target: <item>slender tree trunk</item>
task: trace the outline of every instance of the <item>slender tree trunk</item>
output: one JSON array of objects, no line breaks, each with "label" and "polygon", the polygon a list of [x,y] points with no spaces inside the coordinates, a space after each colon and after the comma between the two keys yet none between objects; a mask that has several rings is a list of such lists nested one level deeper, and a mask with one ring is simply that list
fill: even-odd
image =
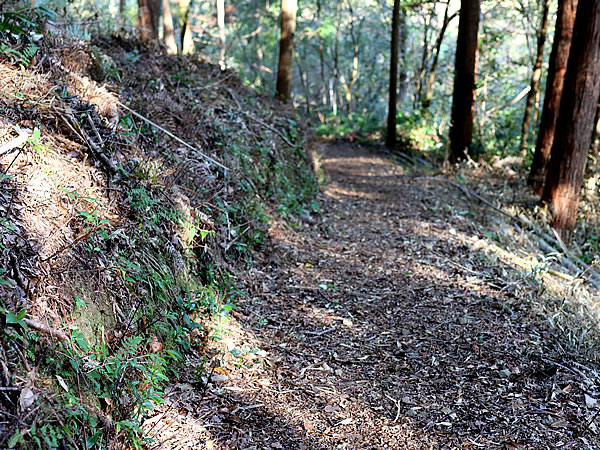
[{"label": "slender tree trunk", "polygon": [[480,0],[461,0],[461,9],[459,15],[459,27],[457,41],[452,112],[452,122],[450,132],[450,138],[451,148],[450,161],[455,162],[466,158],[467,151],[472,142],[475,89],[475,74],[478,42],[477,38],[480,12]]},{"label": "slender tree trunk", "polygon": [[536,60],[535,60],[531,82],[531,88],[528,93],[527,97],[521,134],[521,151],[524,157],[527,151],[527,142],[531,119],[535,98],[538,92],[538,87],[542,72],[544,49],[549,21],[548,18],[551,0],[544,0],[542,7],[542,15],[540,27],[538,35]]},{"label": "slender tree trunk", "polygon": [[195,53],[195,46],[192,33],[190,20],[190,16],[194,0],[179,0],[179,19],[181,34],[181,54],[191,54]]},{"label": "slender tree trunk", "polygon": [[156,40],[158,39],[160,8],[161,0],[138,0],[138,12],[137,27],[140,40]]},{"label": "slender tree trunk", "polygon": [[600,92],[600,0],[582,0],[578,4],[571,47],[564,84],[564,90],[559,110],[559,114],[542,199],[550,203],[554,213],[552,226],[566,238],[575,225],[577,209],[587,156],[590,146],[597,103]]},{"label": "slender tree trunk", "polygon": [[599,162],[598,160],[600,149],[600,99],[596,109],[596,115],[594,121],[595,124],[592,137],[592,143],[590,149],[591,155],[595,157],[596,159],[595,165],[598,166]]},{"label": "slender tree trunk", "polygon": [[124,15],[126,1],[124,0],[119,0],[119,15],[122,19]]},{"label": "slender tree trunk", "polygon": [[320,0],[317,0],[317,17],[319,30],[318,34],[319,44],[319,54],[320,70],[321,92],[321,100],[324,110],[327,111],[327,88],[325,78],[325,67],[324,44],[321,29],[322,24],[321,19],[321,15],[322,9]]},{"label": "slender tree trunk", "polygon": [[359,75],[359,65],[360,35],[364,19],[362,18],[357,28],[355,25],[355,19],[351,1],[348,1],[350,16],[350,33],[353,51],[352,64],[350,77],[347,83],[343,74],[340,74],[340,81],[344,91],[344,96],[346,103],[346,110],[349,121],[352,122],[352,95],[354,87]]},{"label": "slender tree trunk", "polygon": [[399,32],[398,41],[398,57],[399,61],[398,76],[399,81],[397,99],[397,105],[403,105],[408,88],[408,83],[407,64],[405,63],[406,55],[406,49],[408,38],[408,28],[406,24],[406,10],[402,7],[399,14],[398,34]]},{"label": "slender tree trunk", "polygon": [[445,33],[449,24],[458,14],[456,13],[450,16],[449,15],[449,9],[450,1],[448,0],[445,10],[443,22],[434,47],[434,54],[433,58],[426,81],[424,97],[422,99],[421,104],[424,109],[429,108],[433,96],[435,77],[438,62],[442,44]]},{"label": "slender tree trunk", "polygon": [[279,59],[276,88],[277,96],[285,102],[289,100],[292,88],[292,69],[294,45],[294,37],[296,26],[297,0],[281,0],[281,29]]},{"label": "slender tree trunk", "polygon": [[417,74],[417,87],[414,102],[414,106],[416,109],[422,96],[423,87],[427,72],[427,63],[429,59],[430,52],[429,45],[429,31],[435,15],[435,8],[436,4],[434,1],[429,14],[424,21],[423,44],[421,60],[421,64]]},{"label": "slender tree trunk", "polygon": [[225,63],[226,43],[225,24],[225,9],[224,0],[216,0],[217,12],[217,20],[219,32],[220,51],[219,56],[219,64],[222,70],[224,70],[226,66]]},{"label": "slender tree trunk", "polygon": [[173,20],[170,7],[170,0],[162,0],[163,31],[164,42],[167,49],[167,53],[173,55],[177,54],[178,50],[176,41],[175,36],[173,24]]},{"label": "slender tree trunk", "polygon": [[301,62],[301,58],[298,57],[298,53],[297,50],[294,54],[294,59],[296,60],[296,64],[298,68],[300,79],[304,93],[305,101],[305,107],[307,115],[311,115],[310,100],[310,92],[309,83],[307,79],[307,76],[304,70]]},{"label": "slender tree trunk", "polygon": [[559,0],[553,45],[550,58],[543,106],[541,119],[534,156],[528,179],[528,183],[538,195],[542,194],[544,181],[546,176],[546,167],[553,143],[567,66],[569,56],[578,0]]},{"label": "slender tree trunk", "polygon": [[337,24],[336,28],[334,45],[333,78],[332,82],[330,84],[330,100],[332,107],[332,113],[334,122],[337,116],[337,101],[337,92],[339,84],[339,37],[341,26],[341,3],[339,0],[336,4],[336,14]]},{"label": "slender tree trunk", "polygon": [[400,0],[394,0],[392,21],[391,40],[390,68],[389,87],[389,99],[387,125],[386,146],[390,148],[394,148],[396,144],[396,127],[397,105],[398,75],[398,33],[400,18]]}]

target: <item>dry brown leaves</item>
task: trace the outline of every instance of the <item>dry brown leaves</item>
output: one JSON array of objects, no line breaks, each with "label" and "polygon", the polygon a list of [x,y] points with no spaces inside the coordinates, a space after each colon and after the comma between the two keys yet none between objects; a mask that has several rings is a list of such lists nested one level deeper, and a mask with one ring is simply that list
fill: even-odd
[{"label": "dry brown leaves", "polygon": [[532,304],[538,284],[526,280],[496,249],[486,224],[479,221],[479,210],[470,209],[462,194],[434,177],[413,174],[361,148],[339,144],[324,146],[322,164],[330,180],[321,198],[324,215],[316,225],[306,222],[300,230],[274,224],[271,229],[272,246],[262,263],[248,273],[246,284],[252,295],[238,307],[213,353],[220,372],[205,375],[206,391],[192,385],[175,385],[170,406],[155,419],[163,424],[149,430],[157,448],[555,448],[594,448],[600,444],[596,429],[599,391],[596,368],[566,340]]}]

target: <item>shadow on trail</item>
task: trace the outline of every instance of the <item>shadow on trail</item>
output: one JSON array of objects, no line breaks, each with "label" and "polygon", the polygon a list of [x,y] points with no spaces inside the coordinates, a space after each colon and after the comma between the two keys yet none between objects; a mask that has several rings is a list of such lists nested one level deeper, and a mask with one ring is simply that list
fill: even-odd
[{"label": "shadow on trail", "polygon": [[336,144],[324,147],[323,167],[330,180],[321,197],[323,220],[301,231],[271,227],[271,251],[249,277],[251,296],[239,306],[232,324],[231,350],[250,346],[263,351],[263,356],[231,358],[222,384],[198,406],[205,416],[201,421],[221,448],[547,448],[557,445],[567,448],[598,447],[592,408],[584,399],[585,389],[596,388],[581,370],[556,362],[561,344],[543,318],[532,313],[509,275],[514,269],[493,261],[481,251],[482,241],[479,231],[452,202],[443,185],[425,177],[411,177],[399,166],[357,147]]}]

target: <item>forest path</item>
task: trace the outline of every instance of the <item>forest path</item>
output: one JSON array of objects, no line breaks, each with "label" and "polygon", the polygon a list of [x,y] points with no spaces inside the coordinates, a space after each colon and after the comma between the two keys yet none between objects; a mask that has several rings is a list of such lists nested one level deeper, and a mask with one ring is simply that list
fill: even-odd
[{"label": "forest path", "polygon": [[552,363],[558,356],[550,350],[556,341],[544,319],[527,311],[505,278],[511,268],[493,263],[480,252],[480,234],[442,177],[419,176],[363,148],[347,144],[325,144],[321,163],[329,181],[320,198],[323,217],[319,224],[307,224],[299,231],[273,226],[270,232],[274,248],[248,277],[252,295],[238,306],[228,332],[222,335],[221,347],[225,352],[224,369],[214,370],[208,391],[201,393],[186,383],[174,387],[171,398],[178,405],[151,427],[156,448],[416,448],[600,448],[600,442],[588,417],[583,387],[585,375],[578,369]]}]

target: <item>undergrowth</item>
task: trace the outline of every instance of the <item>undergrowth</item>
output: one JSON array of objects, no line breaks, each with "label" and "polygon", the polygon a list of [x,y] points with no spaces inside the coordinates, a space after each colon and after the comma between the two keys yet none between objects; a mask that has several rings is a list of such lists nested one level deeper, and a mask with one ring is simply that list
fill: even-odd
[{"label": "undergrowth", "polygon": [[[11,448],[107,448],[121,441],[134,448],[145,448],[148,442],[140,426],[165,399],[165,386],[184,376],[202,384],[206,361],[204,350],[215,323],[223,323],[243,292],[237,284],[235,270],[241,270],[268,238],[267,223],[276,214],[293,225],[299,216],[320,212],[314,197],[319,188],[306,157],[303,130],[291,113],[280,114],[275,104],[256,96],[236,81],[224,90],[196,96],[193,85],[205,85],[214,69],[195,60],[169,61],[129,42],[103,55],[102,43],[77,54],[93,69],[100,60],[115,91],[122,90],[121,82],[144,86],[125,93],[149,117],[159,102],[145,103],[145,96],[165,92],[164,79],[175,80],[183,98],[181,104],[172,105],[173,92],[166,93],[164,102],[182,117],[194,117],[199,128],[184,128],[190,121],[164,125],[193,142],[201,135],[231,169],[221,174],[189,153],[173,152],[173,144],[156,128],[127,114],[121,115],[117,131],[82,99],[72,116],[71,128],[61,128],[61,114],[73,107],[68,102],[81,95],[71,81],[54,74],[52,92],[60,93],[58,110],[16,91],[22,99],[6,105],[7,115],[28,124],[34,121],[37,131],[22,150],[47,165],[42,172],[52,183],[44,208],[55,200],[61,224],[78,238],[45,258],[31,252],[37,242],[21,242],[11,237],[24,227],[24,219],[12,213],[3,219],[1,249],[16,256],[4,259],[0,274],[0,320],[7,325],[0,330],[2,372],[0,406],[9,419],[0,426],[0,446]],[[36,8],[33,14],[0,15],[1,53],[13,63],[29,67],[42,50],[12,52],[18,42],[7,39],[8,25],[18,27],[19,34],[40,29],[35,15],[45,12]],[[84,167],[90,157],[103,172],[102,198],[86,194],[86,186],[61,183],[61,172],[75,152]],[[20,203],[24,184],[8,173],[11,166],[3,166],[2,189],[14,192],[10,205]],[[45,278],[26,280],[17,267],[27,258],[46,270]],[[115,174],[102,165],[90,136],[106,144],[101,150],[117,161]],[[75,151],[67,147],[68,137],[80,142]],[[156,66],[145,72],[139,69],[148,65],[146,57]],[[254,122],[242,122],[251,113]],[[52,169],[51,161],[63,164]]]}]

